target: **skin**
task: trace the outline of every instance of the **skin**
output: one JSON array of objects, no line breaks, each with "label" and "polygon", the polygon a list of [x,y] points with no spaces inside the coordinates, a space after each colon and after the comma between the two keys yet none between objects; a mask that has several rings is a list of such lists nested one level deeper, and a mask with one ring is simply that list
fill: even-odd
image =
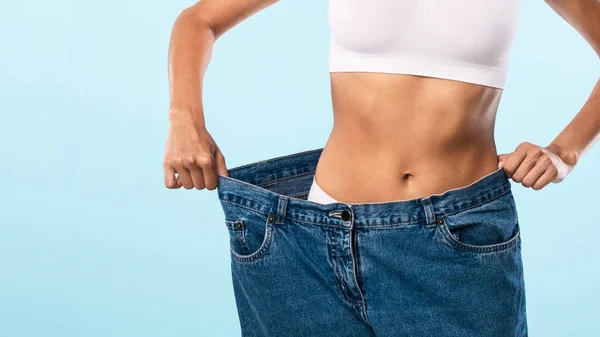
[{"label": "skin", "polygon": [[[563,180],[600,137],[600,79],[582,108],[558,136],[546,147],[523,141],[512,153],[497,155],[494,139],[494,124],[502,89],[451,80],[400,74],[348,72],[330,74],[334,124],[318,164],[314,178],[323,190],[338,201],[353,203],[410,199],[437,193],[467,185],[501,167],[512,180],[535,190]],[[169,74],[171,103],[169,112],[170,128],[164,155],[164,180],[166,188],[215,189],[218,183],[217,174],[228,176],[224,156],[205,126],[202,102],[202,82],[216,39],[234,26],[255,13],[273,4],[277,0],[203,0],[182,11],[174,23],[169,52]],[[600,57],[600,2],[596,0],[546,0],[547,4],[582,35]]]}]

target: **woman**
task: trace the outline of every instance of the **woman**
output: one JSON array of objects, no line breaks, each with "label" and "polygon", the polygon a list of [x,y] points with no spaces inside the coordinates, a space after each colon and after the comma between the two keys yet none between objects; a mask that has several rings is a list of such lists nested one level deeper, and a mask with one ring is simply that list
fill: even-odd
[{"label": "woman", "polygon": [[[242,20],[276,2],[272,0],[203,0],[184,10],[174,24],[169,53],[171,98],[170,129],[164,159],[165,187],[217,190],[230,236],[232,277],[243,336],[527,336],[524,283],[518,219],[509,179],[536,190],[563,180],[600,135],[600,84],[596,85],[590,99],[563,131],[547,147],[524,142],[513,152],[497,156],[494,138],[495,115],[504,87],[510,49],[517,27],[519,0],[466,0],[459,2],[411,0],[329,0],[330,73],[334,126],[324,148],[301,152],[227,169],[224,156],[205,127],[201,95],[202,81],[215,40]],[[546,1],[554,10],[582,34],[600,56],[600,3],[592,0]]]}]

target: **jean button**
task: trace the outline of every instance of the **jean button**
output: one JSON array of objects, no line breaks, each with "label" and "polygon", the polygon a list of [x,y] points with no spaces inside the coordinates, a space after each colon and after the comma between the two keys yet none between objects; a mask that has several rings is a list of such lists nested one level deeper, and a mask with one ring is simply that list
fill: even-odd
[{"label": "jean button", "polygon": [[341,214],[342,218],[344,221],[348,221],[349,220],[351,215],[349,211],[347,210],[343,210]]}]

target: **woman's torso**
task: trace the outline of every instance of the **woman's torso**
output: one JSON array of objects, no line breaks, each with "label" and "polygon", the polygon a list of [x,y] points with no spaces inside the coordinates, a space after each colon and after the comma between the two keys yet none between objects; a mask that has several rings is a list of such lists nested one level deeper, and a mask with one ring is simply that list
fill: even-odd
[{"label": "woman's torso", "polygon": [[466,185],[497,169],[497,155],[494,139],[494,126],[496,110],[502,90],[467,83],[415,76],[366,73],[332,73],[331,79],[334,125],[319,161],[315,175],[316,182],[329,195],[340,202],[359,203],[409,199],[436,193]]},{"label": "woman's torso", "polygon": [[[385,8],[384,4],[401,3],[405,6],[412,6],[416,1],[375,0],[379,5],[365,5],[367,0],[348,0],[341,13],[339,0],[330,0],[330,20],[333,44],[343,53],[334,60],[333,68],[352,58],[349,69],[337,69],[330,74],[334,124],[319,161],[315,175],[316,182],[327,194],[338,201],[352,203],[389,201],[416,198],[467,185],[497,169],[497,153],[494,138],[494,128],[497,108],[503,91],[500,85],[488,83],[501,83],[499,72],[478,72],[478,67],[487,62],[502,63],[505,69],[508,58],[508,50],[516,29],[513,22],[500,19],[489,23],[486,34],[480,32],[466,33],[482,25],[480,17],[465,23],[463,17],[460,31],[454,30],[444,42],[444,49],[440,49],[443,26],[439,26],[441,8],[436,5],[449,3],[436,0],[421,0],[423,5],[414,5],[412,14],[420,23],[394,27],[395,31],[384,39],[369,39],[370,34],[384,34],[383,29],[393,29],[384,23],[394,15],[388,13],[401,7]],[[389,63],[384,66],[395,69],[408,64],[398,55],[416,50],[416,60],[421,52],[440,57],[440,64],[433,57],[423,58],[421,72],[433,69],[430,74],[414,75],[404,70],[386,72],[376,68],[382,63],[373,62],[368,70],[362,70],[360,60],[371,60],[373,55]],[[422,22],[423,12],[415,12],[433,9],[439,12],[433,23]],[[496,44],[489,43],[491,31],[509,28],[503,36],[494,35]],[[457,70],[448,66],[466,60],[475,64]],[[506,11],[513,10],[513,21],[516,2],[509,7],[492,0]],[[486,11],[494,7],[479,6],[470,10]],[[424,29],[429,30],[416,39],[414,35]],[[478,45],[476,40],[487,41],[487,46]],[[443,17],[450,26],[452,17]],[[411,38],[407,38],[406,31],[412,29]],[[471,37],[476,41],[460,42]],[[437,33],[430,27],[437,25]],[[461,82],[461,75],[468,80]],[[458,42],[466,44],[458,48]],[[489,67],[495,71],[501,67]],[[411,16],[404,13],[405,20]]]}]

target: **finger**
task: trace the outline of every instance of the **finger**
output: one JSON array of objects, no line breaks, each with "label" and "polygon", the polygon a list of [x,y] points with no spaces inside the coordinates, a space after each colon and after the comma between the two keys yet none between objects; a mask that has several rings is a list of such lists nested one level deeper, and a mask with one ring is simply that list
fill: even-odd
[{"label": "finger", "polygon": [[518,150],[510,154],[504,163],[503,167],[505,172],[507,176],[512,177],[515,172],[526,157],[526,152]]},{"label": "finger", "polygon": [[522,161],[518,167],[514,172],[511,177],[513,181],[518,182],[520,183],[523,179],[530,171],[536,164],[536,159],[529,153],[527,153],[525,157]]},{"label": "finger", "polygon": [[543,175],[533,184],[532,188],[535,190],[539,190],[547,185],[555,179],[557,175],[557,171],[555,167],[553,166],[552,166],[547,168]]},{"label": "finger", "polygon": [[217,184],[217,180],[216,171],[214,166],[215,162],[213,155],[205,155],[199,156],[196,160],[198,164],[202,171],[204,178],[203,185],[205,185],[207,189],[212,190],[216,188]]},{"label": "finger", "polygon": [[199,190],[204,189],[204,178],[203,173],[199,167],[196,167],[189,169],[190,175],[192,179],[194,187]]},{"label": "finger", "polygon": [[498,169],[500,169],[504,164],[506,160],[509,156],[508,154],[500,154],[502,155],[498,155]]},{"label": "finger", "polygon": [[188,190],[194,187],[194,185],[189,171],[186,167],[180,166],[175,168],[178,174],[178,180],[183,187]]},{"label": "finger", "polygon": [[164,176],[164,182],[166,187],[170,189],[174,189],[182,187],[181,186],[178,181],[175,175],[175,169],[171,166],[167,164],[163,164]]},{"label": "finger", "polygon": [[544,174],[548,167],[540,162],[537,162],[531,170],[527,173],[523,179],[522,178],[521,184],[526,187],[532,187],[540,177]]},{"label": "finger", "polygon": [[218,147],[215,153],[215,158],[216,164],[217,174],[225,176],[230,176],[226,167],[226,163],[224,155],[222,153]]}]

